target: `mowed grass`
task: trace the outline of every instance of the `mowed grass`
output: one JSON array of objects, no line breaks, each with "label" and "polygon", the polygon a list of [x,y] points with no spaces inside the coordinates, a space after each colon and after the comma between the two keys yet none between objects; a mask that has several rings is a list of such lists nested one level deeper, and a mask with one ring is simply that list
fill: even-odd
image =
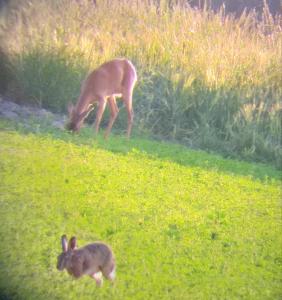
[{"label": "mowed grass", "polygon": [[[90,138],[90,132],[86,129],[78,136],[53,131],[32,133],[18,129],[10,124],[1,122],[0,131],[0,235],[1,239],[0,256],[0,279],[1,299],[181,299],[281,299],[282,264],[281,205],[281,174],[270,167],[228,160],[201,152],[191,151],[179,146],[134,138],[128,141],[122,137],[113,135],[108,141]],[[101,239],[110,244],[116,256],[117,264],[117,280],[113,286],[107,281],[101,289],[96,288],[94,280],[89,277],[76,280],[56,270],[56,258],[60,251],[60,235],[77,235],[79,246]]]}]

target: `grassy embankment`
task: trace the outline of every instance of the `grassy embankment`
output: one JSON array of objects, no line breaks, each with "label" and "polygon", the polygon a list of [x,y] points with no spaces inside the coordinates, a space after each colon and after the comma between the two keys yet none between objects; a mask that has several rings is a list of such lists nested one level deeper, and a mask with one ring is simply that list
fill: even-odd
[{"label": "grassy embankment", "polygon": [[[183,9],[179,7],[169,11],[163,0],[158,14],[155,7],[146,5],[144,1],[112,1],[109,7],[105,1],[99,1],[96,9],[91,5],[91,1],[70,1],[23,1],[11,0],[11,6],[18,9],[5,10],[1,17],[1,45],[8,58],[1,62],[4,67],[9,58],[11,64],[7,76],[12,94],[16,92],[26,101],[36,103],[56,111],[66,111],[67,102],[75,100],[79,92],[81,81],[90,69],[113,57],[124,56],[132,60],[137,67],[139,78],[134,97],[135,119],[135,130],[153,136],[179,141],[191,147],[219,152],[227,156],[267,162],[281,166],[281,119],[282,75],[282,37],[279,19],[273,20],[266,8],[262,19],[259,23],[254,15],[244,15],[238,19],[223,15],[223,11],[217,14]],[[125,127],[125,115],[123,109],[117,124],[118,130]]]},{"label": "grassy embankment", "polygon": [[[201,152],[188,150],[183,147],[134,138],[129,141],[115,135],[107,142],[100,138],[93,140],[91,129],[84,129],[79,137],[37,126],[36,133],[7,122],[1,122],[0,173],[0,235],[1,239],[0,256],[0,281],[1,299],[61,299],[204,299],[280,299],[282,259],[281,254],[281,173],[268,166],[227,160]],[[56,271],[56,258],[60,251],[60,237],[63,233],[78,235],[79,246],[97,240],[104,240],[113,247],[117,260],[117,280],[113,288],[107,281],[102,289],[96,289],[93,279],[87,277],[75,282],[65,273]]]}]

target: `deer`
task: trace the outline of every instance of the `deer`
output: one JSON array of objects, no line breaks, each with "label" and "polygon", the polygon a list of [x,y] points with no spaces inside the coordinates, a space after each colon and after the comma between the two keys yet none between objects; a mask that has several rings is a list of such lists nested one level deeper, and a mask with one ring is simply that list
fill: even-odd
[{"label": "deer", "polygon": [[118,115],[119,111],[116,101],[116,97],[121,97],[127,111],[127,130],[126,137],[130,138],[134,115],[132,101],[133,91],[137,78],[136,70],[133,64],[128,59],[114,59],[104,63],[90,73],[86,78],[82,84],[80,94],[76,105],[70,104],[68,106],[69,120],[66,127],[69,130],[78,133],[85,119],[94,108],[95,104],[97,104],[98,108],[94,125],[95,135],[98,134],[100,125],[107,103],[109,104],[110,112],[110,117],[104,136],[107,139],[114,123]]}]

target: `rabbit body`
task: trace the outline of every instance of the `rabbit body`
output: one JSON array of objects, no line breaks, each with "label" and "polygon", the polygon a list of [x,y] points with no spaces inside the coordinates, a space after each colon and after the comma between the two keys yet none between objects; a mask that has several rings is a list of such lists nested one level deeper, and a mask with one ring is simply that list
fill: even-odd
[{"label": "rabbit body", "polygon": [[88,275],[94,278],[98,286],[101,286],[102,282],[102,277],[100,273],[102,271],[103,276],[109,280],[113,281],[115,277],[115,259],[112,251],[109,246],[104,243],[100,242],[96,242],[85,246],[78,249],[76,249],[76,239],[73,237],[70,241],[67,247],[66,237],[62,236],[62,243],[63,251],[58,257],[58,261],[57,266],[58,270],[66,269],[69,274],[75,278],[79,278],[84,275]]}]

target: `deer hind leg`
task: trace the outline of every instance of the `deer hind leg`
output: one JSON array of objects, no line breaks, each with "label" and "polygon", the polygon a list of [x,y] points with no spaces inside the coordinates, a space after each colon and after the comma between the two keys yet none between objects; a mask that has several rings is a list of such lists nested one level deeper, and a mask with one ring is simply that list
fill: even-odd
[{"label": "deer hind leg", "polygon": [[102,98],[99,98],[98,103],[98,108],[95,121],[94,126],[95,130],[95,134],[98,134],[100,125],[104,111],[105,111],[106,103],[106,99],[104,97],[100,97]]},{"label": "deer hind leg", "polygon": [[134,115],[132,103],[132,92],[129,93],[125,94],[124,95],[124,101],[127,112],[128,117],[127,132],[127,138],[130,138]]},{"label": "deer hind leg", "polygon": [[134,72],[131,70],[128,75],[128,76],[125,77],[123,83],[122,82],[123,88],[123,90],[122,95],[127,112],[128,117],[127,132],[127,138],[131,137],[130,136],[133,123],[134,114],[133,111],[132,100],[133,90],[137,79],[135,71]]},{"label": "deer hind leg", "polygon": [[109,135],[111,131],[113,125],[117,117],[119,111],[118,107],[116,103],[116,100],[114,96],[110,96],[108,100],[110,111],[111,114],[110,119],[105,133],[105,137],[106,139]]}]

